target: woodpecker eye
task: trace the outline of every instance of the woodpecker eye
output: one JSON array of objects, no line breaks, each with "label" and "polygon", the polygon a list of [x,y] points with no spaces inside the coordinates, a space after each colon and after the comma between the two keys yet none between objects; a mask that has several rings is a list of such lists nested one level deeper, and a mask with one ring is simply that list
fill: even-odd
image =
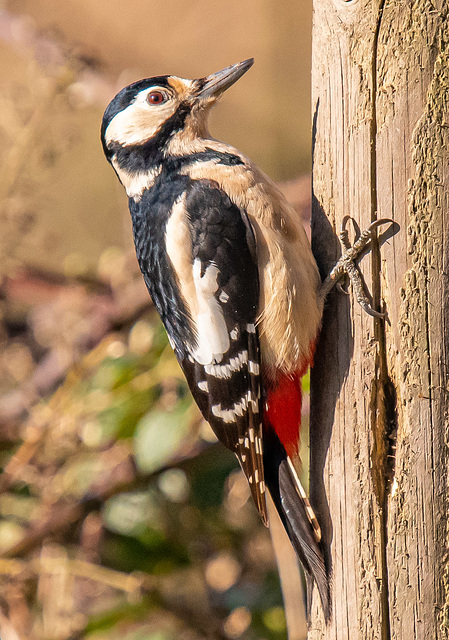
[{"label": "woodpecker eye", "polygon": [[153,91],[148,94],[147,98],[147,102],[152,105],[160,104],[166,101],[166,97],[162,92],[158,91]]}]

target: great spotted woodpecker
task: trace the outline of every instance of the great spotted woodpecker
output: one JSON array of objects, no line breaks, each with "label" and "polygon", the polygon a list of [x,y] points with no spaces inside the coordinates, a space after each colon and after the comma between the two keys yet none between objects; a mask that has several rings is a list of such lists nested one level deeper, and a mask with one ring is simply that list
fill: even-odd
[{"label": "great spotted woodpecker", "polygon": [[198,407],[222,443],[235,453],[250,485],[251,495],[265,525],[268,521],[265,492],[267,487],[308,578],[309,588],[316,581],[326,619],[330,618],[330,586],[320,542],[320,528],[298,478],[301,411],[301,378],[311,364],[326,292],[348,267],[360,248],[369,241],[370,233],[365,233],[350,255],[340,261],[323,286],[320,280],[318,270],[300,219],[271,180],[237,149],[209,137],[207,122],[208,112],[219,96],[253,65],[252,58],[201,79],[187,80],[174,76],[158,76],[136,82],[120,91],[105,110],[101,132],[103,148],[129,198],[137,257],[145,281]]}]

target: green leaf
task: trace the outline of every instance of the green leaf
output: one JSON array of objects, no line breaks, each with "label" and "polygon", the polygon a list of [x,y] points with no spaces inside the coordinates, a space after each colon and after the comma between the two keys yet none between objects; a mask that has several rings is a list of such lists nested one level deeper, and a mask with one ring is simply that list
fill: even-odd
[{"label": "green leaf", "polygon": [[303,377],[301,381],[303,394],[304,393],[309,394],[310,392],[310,368],[309,368],[306,373]]},{"label": "green leaf", "polygon": [[164,466],[171,461],[189,434],[190,428],[188,413],[190,401],[183,400],[178,403],[173,411],[164,411],[156,408],[142,418],[137,425],[134,438],[135,455],[138,467],[145,473],[150,473]]},{"label": "green leaf", "polygon": [[123,535],[139,537],[145,530],[148,522],[160,524],[162,518],[160,510],[149,492],[134,492],[130,493],[123,493],[108,500],[103,511],[103,517],[109,529]]}]

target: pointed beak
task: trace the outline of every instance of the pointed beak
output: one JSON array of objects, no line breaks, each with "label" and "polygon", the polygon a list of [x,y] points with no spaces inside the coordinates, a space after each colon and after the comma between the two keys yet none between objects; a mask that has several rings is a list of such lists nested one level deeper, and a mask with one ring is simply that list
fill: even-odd
[{"label": "pointed beak", "polygon": [[197,96],[201,98],[217,97],[220,95],[237,81],[254,63],[254,59],[251,58],[227,67],[222,70],[196,81],[198,84]]}]

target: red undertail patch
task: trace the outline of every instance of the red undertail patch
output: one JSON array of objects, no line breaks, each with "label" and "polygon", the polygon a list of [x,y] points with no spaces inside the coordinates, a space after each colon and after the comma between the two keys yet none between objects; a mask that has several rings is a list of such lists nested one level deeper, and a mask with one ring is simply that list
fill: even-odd
[{"label": "red undertail patch", "polygon": [[300,374],[288,375],[284,375],[278,378],[278,382],[276,387],[268,390],[266,401],[265,417],[275,431],[286,451],[287,455],[294,458],[298,453],[298,449],[300,441],[301,418],[302,396],[301,379],[304,372],[300,372]]}]

